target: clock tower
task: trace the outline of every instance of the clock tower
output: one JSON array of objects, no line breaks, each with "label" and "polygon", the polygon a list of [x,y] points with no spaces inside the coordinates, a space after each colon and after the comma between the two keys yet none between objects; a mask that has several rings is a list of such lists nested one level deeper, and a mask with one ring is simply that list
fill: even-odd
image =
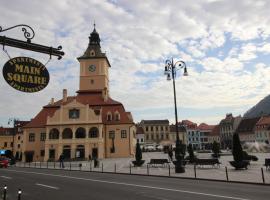
[{"label": "clock tower", "polygon": [[80,78],[79,89],[78,93],[98,92],[102,92],[102,93],[106,100],[108,96],[109,84],[109,70],[110,64],[107,58],[105,53],[102,53],[100,43],[100,38],[98,33],[95,28],[95,23],[94,25],[94,29],[90,35],[89,38],[89,43],[87,48],[83,55],[81,57],[77,58],[80,63]]}]

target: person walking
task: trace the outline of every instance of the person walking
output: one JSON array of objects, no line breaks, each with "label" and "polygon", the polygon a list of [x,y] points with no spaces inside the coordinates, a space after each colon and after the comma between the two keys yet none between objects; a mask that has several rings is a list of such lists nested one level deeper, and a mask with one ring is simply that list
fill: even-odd
[{"label": "person walking", "polygon": [[60,168],[65,168],[64,165],[64,155],[62,153],[59,158],[60,166]]},{"label": "person walking", "polygon": [[168,152],[169,160],[172,161],[173,161],[173,153],[172,148],[169,148]]}]

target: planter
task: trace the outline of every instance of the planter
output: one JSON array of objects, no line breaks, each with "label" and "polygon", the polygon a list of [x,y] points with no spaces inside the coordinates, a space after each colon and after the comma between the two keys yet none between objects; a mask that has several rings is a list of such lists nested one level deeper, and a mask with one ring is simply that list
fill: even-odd
[{"label": "planter", "polygon": [[185,168],[183,160],[179,160],[181,161],[173,161],[173,163],[175,166],[175,173],[185,173]]},{"label": "planter", "polygon": [[143,165],[145,161],[146,160],[142,160],[138,161],[135,160],[133,161],[132,162],[134,166],[135,167],[139,167]]},{"label": "planter", "polygon": [[230,161],[230,163],[236,170],[239,169],[247,169],[247,168],[250,163],[249,161],[245,160],[241,161]]}]

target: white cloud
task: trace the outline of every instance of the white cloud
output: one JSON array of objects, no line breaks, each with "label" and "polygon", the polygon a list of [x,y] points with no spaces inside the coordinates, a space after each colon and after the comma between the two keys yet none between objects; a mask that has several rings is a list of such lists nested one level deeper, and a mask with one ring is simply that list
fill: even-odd
[{"label": "white cloud", "polygon": [[[101,36],[103,52],[105,50],[112,65],[110,72],[111,96],[124,103],[128,110],[140,110],[140,117],[147,114],[142,110],[150,108],[157,109],[166,108],[173,104],[172,84],[165,81],[163,74],[164,60],[168,58],[183,59],[189,67],[190,76],[177,78],[176,85],[179,105],[195,109],[200,108],[228,107],[251,106],[270,92],[269,79],[269,61],[260,60],[260,54],[269,54],[270,48],[267,42],[270,35],[270,17],[268,13],[270,8],[270,1],[199,1],[195,0],[185,1],[170,0],[165,4],[160,0],[138,1],[105,1],[101,0],[77,1],[64,0],[58,1],[51,0],[44,2],[29,0],[23,1],[16,0],[1,2],[0,12],[2,13],[0,21],[0,25],[6,27],[22,23],[30,24],[37,31],[33,42],[55,47],[61,44],[66,54],[63,59],[59,61],[54,58],[47,66],[51,75],[51,81],[46,89],[36,94],[26,94],[18,92],[8,86],[1,76],[0,81],[1,100],[0,109],[0,119],[10,115],[28,118],[33,117],[39,110],[52,97],[61,98],[63,88],[68,88],[70,95],[74,95],[78,87],[79,62],[75,58],[82,55],[88,44],[88,37],[93,28],[92,23],[96,20],[96,27]],[[21,51],[17,49],[6,47],[12,56],[22,55],[37,58],[44,63],[48,60],[48,55]],[[2,34],[22,39],[22,30],[18,29]],[[3,52],[0,56],[0,66],[8,60]],[[213,115],[209,121],[214,121],[217,116]],[[255,59],[259,59],[260,64],[253,63]],[[265,42],[255,42],[256,38]],[[167,116],[161,112],[159,116]],[[253,66],[248,68],[247,63]],[[147,112],[148,118],[152,115]]]}]

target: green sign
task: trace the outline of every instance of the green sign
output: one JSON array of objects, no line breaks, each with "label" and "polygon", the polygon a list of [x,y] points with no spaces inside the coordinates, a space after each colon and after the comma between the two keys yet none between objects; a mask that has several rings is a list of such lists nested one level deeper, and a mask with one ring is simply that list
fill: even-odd
[{"label": "green sign", "polygon": [[19,91],[31,93],[40,91],[46,87],[48,85],[49,81],[49,73],[45,66],[40,62],[32,58],[26,57],[15,57],[6,62],[3,68],[3,75],[6,81],[10,86]]}]

